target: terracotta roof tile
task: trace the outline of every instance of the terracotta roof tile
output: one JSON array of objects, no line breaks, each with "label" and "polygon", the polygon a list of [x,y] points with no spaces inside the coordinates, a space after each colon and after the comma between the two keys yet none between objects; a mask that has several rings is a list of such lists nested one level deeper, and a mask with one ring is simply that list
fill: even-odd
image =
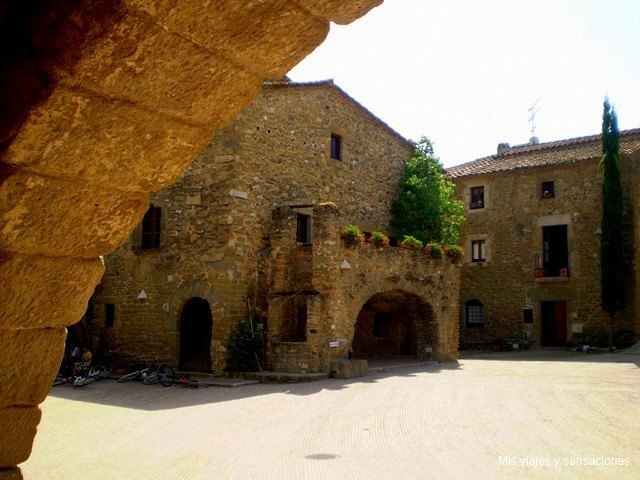
[{"label": "terracotta roof tile", "polygon": [[[505,152],[485,157],[446,169],[448,177],[455,178],[528,168],[574,163],[590,159],[602,157],[601,134],[530,145],[514,146]],[[629,153],[640,151],[640,128],[620,132],[620,147],[621,153]]]}]

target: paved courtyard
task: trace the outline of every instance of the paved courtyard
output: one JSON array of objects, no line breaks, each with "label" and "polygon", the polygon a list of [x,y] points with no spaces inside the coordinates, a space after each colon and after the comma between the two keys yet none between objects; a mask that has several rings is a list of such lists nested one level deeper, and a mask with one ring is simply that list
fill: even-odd
[{"label": "paved courtyard", "polygon": [[523,352],[519,353],[470,355],[456,364],[442,364],[391,370],[348,381],[331,379],[305,384],[196,389],[127,384],[105,381],[80,389],[64,386],[56,387],[42,406],[43,416],[31,458],[22,466],[25,479],[208,479],[409,479],[640,478],[640,355],[591,355],[562,352]]}]

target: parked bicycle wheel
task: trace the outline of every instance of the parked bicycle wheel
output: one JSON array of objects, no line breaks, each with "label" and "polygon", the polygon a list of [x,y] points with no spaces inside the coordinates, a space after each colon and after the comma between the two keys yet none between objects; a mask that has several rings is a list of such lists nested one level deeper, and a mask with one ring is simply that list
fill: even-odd
[{"label": "parked bicycle wheel", "polygon": [[157,372],[157,376],[158,380],[162,385],[166,387],[170,386],[174,383],[175,375],[173,368],[166,364],[158,366]]}]

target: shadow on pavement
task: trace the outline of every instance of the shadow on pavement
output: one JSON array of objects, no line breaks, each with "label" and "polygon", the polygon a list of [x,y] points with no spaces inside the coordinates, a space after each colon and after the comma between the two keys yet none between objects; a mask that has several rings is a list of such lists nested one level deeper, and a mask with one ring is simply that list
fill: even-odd
[{"label": "shadow on pavement", "polygon": [[49,395],[51,397],[81,402],[88,402],[125,408],[151,411],[183,408],[197,405],[240,400],[263,395],[281,394],[303,396],[314,395],[324,391],[340,390],[357,385],[372,384],[390,377],[415,377],[421,374],[435,374],[444,370],[456,370],[460,367],[457,361],[416,366],[406,367],[390,366],[390,370],[370,372],[367,376],[350,379],[340,379],[328,378],[312,382],[280,384],[264,383],[249,385],[236,388],[208,387],[187,387],[176,384],[170,387],[163,387],[159,385],[145,385],[138,382],[118,383],[114,380],[109,379],[90,384],[84,387],[75,388],[68,384],[53,387]]}]

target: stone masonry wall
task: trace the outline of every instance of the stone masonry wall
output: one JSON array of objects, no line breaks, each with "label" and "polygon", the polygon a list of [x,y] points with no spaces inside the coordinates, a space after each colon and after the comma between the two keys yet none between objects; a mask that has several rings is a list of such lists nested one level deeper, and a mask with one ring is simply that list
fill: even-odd
[{"label": "stone masonry wall", "polygon": [[[338,225],[363,222],[387,230],[391,201],[397,193],[404,162],[411,154],[412,146],[355,104],[330,84],[316,87],[290,87],[265,90],[228,126],[216,132],[211,142],[186,171],[179,183],[152,195],[151,203],[162,208],[161,247],[156,250],[139,250],[140,226],[127,243],[105,258],[106,273],[95,297],[96,306],[92,328],[94,341],[104,353],[125,363],[140,361],[177,363],[179,356],[180,314],[185,301],[197,296],[207,299],[213,311],[212,368],[217,372],[223,370],[226,360],[225,343],[238,321],[246,315],[249,302],[258,315],[267,317],[267,297],[270,287],[270,274],[272,212],[277,205],[311,205],[320,200],[330,200],[342,206]],[[343,161],[330,160],[330,136],[332,132],[343,136]],[[116,311],[115,327],[105,327],[104,308],[105,303],[114,303]],[[136,298],[143,289],[149,298],[145,302]],[[303,261],[304,255],[297,260],[292,257],[286,261]],[[295,229],[291,241],[295,248]]]},{"label": "stone masonry wall", "polygon": [[[330,361],[337,358],[347,358],[352,347],[357,317],[365,303],[373,297],[383,294],[385,299],[395,305],[401,315],[404,306],[412,305],[410,315],[402,319],[406,326],[416,323],[415,337],[418,357],[448,361],[457,360],[458,338],[458,303],[460,267],[444,259],[439,261],[430,260],[425,253],[393,248],[378,249],[367,243],[355,249],[345,247],[339,237],[341,216],[334,204],[320,204],[313,209],[316,228],[312,254],[313,270],[312,285],[309,289],[308,306],[307,340],[303,342],[276,342],[279,333],[277,307],[284,299],[280,296],[273,297],[270,307],[270,368],[278,371],[301,372],[329,371]],[[293,222],[280,222],[280,229],[294,229]],[[283,253],[279,243],[274,243],[274,250]],[[280,274],[273,273],[278,276],[277,285],[283,285]],[[295,277],[294,272],[289,272],[291,278]]]},{"label": "stone masonry wall", "polygon": [[[540,312],[540,300],[567,300],[567,336],[569,340],[576,334],[595,339],[607,333],[608,318],[600,309],[599,250],[600,237],[598,232],[601,216],[601,172],[598,167],[599,158],[551,167],[522,169],[455,179],[457,196],[465,202],[467,219],[460,236],[465,249],[465,258],[461,278],[460,312],[461,344],[468,346],[478,342],[490,342],[497,338],[520,339],[525,338],[539,346],[541,337]],[[536,256],[543,252],[541,223],[547,222],[568,224],[569,278],[544,281],[535,278]],[[632,161],[624,156],[622,166],[625,183],[625,211],[627,242],[629,259],[629,291],[633,293],[635,281],[633,275],[634,255],[631,220],[632,216]],[[465,320],[465,303],[473,298],[484,304],[485,327],[467,327]],[[636,295],[629,294],[627,307],[616,328],[627,332],[635,330]],[[472,264],[470,252],[471,239],[485,238],[488,246],[487,261],[482,264]],[[469,210],[469,191],[474,186],[485,186],[485,208]],[[555,198],[541,198],[541,185],[543,181],[555,181]],[[534,308],[534,324],[524,324],[523,318],[523,308]]]}]

